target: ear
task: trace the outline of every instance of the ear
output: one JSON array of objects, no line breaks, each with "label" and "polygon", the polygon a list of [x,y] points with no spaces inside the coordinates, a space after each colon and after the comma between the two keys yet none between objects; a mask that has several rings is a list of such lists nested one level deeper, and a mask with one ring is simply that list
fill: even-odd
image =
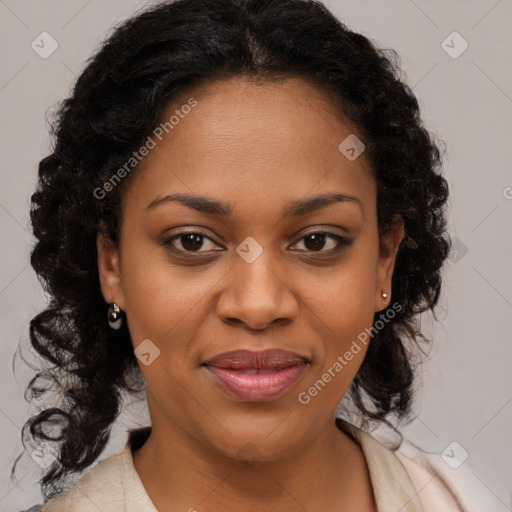
[{"label": "ear", "polygon": [[97,237],[98,267],[99,277],[102,294],[104,299],[107,303],[114,302],[123,310],[125,309],[124,296],[121,277],[119,251],[111,239],[104,233],[98,232]]},{"label": "ear", "polygon": [[[400,216],[395,216],[391,224],[386,231],[380,238],[379,243],[379,255],[377,264],[375,296],[374,303],[375,301],[374,310],[377,312],[383,310],[388,305],[391,295],[391,284],[397,251],[404,236],[404,231],[403,222]],[[387,293],[387,298],[382,297],[383,292]]]}]

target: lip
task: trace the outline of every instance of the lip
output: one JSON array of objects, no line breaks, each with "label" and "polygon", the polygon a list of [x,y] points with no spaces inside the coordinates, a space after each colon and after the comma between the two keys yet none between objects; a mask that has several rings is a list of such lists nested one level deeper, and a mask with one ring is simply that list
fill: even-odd
[{"label": "lip", "polygon": [[266,401],[274,399],[281,395],[297,381],[310,361],[306,356],[280,349],[270,349],[264,351],[254,352],[247,350],[238,350],[221,354],[201,364],[212,375],[219,384],[233,396],[244,401]]}]

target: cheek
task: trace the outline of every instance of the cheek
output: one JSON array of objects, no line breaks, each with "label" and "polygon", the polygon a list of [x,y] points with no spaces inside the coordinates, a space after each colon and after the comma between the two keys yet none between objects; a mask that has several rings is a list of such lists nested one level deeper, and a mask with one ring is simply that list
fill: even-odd
[{"label": "cheek", "polygon": [[329,289],[324,288],[326,296],[318,296],[314,306],[318,312],[313,316],[319,340],[316,362],[311,366],[311,372],[309,377],[305,382],[297,398],[301,404],[308,404],[316,411],[332,410],[337,406],[349,388],[357,373],[364,359],[370,340],[368,333],[373,323],[373,295],[369,286],[367,290],[359,281],[356,287],[343,287],[331,285]]},{"label": "cheek", "polygon": [[367,250],[353,250],[349,257],[333,270],[327,273],[308,278],[307,305],[331,331],[334,336],[344,333],[354,335],[360,330],[372,323],[374,312],[374,300],[376,276],[376,259],[371,258]]},{"label": "cheek", "polygon": [[199,267],[173,265],[165,250],[157,245],[146,241],[138,243],[136,238],[127,237],[124,243],[121,267],[126,313],[129,320],[130,331],[135,338],[152,336],[164,343],[176,337],[176,331],[194,316],[194,308],[198,306],[207,294],[213,283],[208,273],[202,272]]},{"label": "cheek", "polygon": [[353,255],[340,266],[335,274],[327,275],[311,287],[306,304],[306,313],[310,309],[310,321],[315,323],[321,342],[321,349],[318,354],[318,365],[313,373],[316,378],[328,372],[324,379],[337,384],[329,385],[333,396],[345,391],[355,376],[364,358],[370,339],[367,332],[372,326],[374,317],[375,263],[367,254],[354,251]]}]

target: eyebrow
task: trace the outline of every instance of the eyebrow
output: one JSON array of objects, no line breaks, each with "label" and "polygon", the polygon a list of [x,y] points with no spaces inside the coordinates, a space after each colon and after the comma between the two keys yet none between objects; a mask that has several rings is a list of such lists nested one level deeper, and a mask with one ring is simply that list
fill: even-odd
[{"label": "eyebrow", "polygon": [[[176,202],[202,213],[222,217],[231,217],[233,209],[230,205],[207,197],[181,193],[177,193],[158,197],[146,206],[146,211],[167,203]],[[296,200],[286,204],[283,210],[283,218],[293,218],[303,216],[335,203],[353,203],[358,205],[364,218],[364,211],[362,203],[357,197],[341,193],[327,193],[305,199]]]}]

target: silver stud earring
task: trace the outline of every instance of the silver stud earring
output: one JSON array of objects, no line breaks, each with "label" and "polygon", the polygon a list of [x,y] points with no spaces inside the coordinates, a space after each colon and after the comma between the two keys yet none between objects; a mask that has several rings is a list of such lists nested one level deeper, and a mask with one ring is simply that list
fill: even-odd
[{"label": "silver stud earring", "polygon": [[121,327],[123,320],[121,315],[121,311],[119,307],[116,303],[108,303],[108,312],[107,314],[109,327],[117,331]]},{"label": "silver stud earring", "polygon": [[385,299],[387,299],[388,295],[387,293],[383,292],[382,293],[382,297]]}]

